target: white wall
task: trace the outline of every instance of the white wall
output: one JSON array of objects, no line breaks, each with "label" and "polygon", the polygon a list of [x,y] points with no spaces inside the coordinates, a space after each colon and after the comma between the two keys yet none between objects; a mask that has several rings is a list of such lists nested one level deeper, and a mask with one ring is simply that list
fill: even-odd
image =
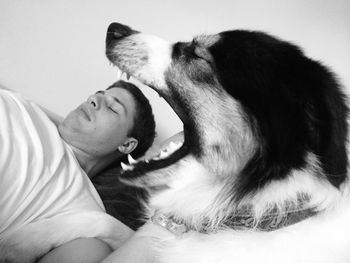
[{"label": "white wall", "polygon": [[[234,28],[240,28],[264,30],[301,45],[310,57],[321,60],[338,74],[344,85],[350,88],[350,0],[263,0],[250,1],[246,0],[209,1],[199,0],[178,0],[174,1],[156,0],[93,1],[83,0],[0,0],[0,83],[8,87],[19,91],[50,109],[64,116],[90,94],[99,89],[103,89],[115,81],[115,73],[104,55],[105,32],[109,24],[114,21],[126,24],[140,30],[155,34],[173,41],[190,39],[193,35],[201,33],[211,33]],[[160,139],[164,139],[181,129],[181,125],[167,105],[148,89],[142,89],[150,97],[156,114]]]}]

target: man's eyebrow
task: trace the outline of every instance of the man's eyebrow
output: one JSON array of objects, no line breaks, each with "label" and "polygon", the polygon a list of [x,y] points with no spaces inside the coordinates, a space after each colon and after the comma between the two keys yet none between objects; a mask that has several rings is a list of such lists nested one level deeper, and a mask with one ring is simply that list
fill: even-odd
[{"label": "man's eyebrow", "polygon": [[[123,107],[125,113],[128,114],[127,108],[125,107],[124,103],[123,103],[116,97],[111,95],[112,98],[114,98],[112,99]],[[105,91],[104,90],[100,90],[95,93],[97,94],[105,94]]]}]

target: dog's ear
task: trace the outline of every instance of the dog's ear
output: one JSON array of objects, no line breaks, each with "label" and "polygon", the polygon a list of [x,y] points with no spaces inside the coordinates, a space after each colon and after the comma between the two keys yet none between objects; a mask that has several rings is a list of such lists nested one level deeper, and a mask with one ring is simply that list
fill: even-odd
[{"label": "dog's ear", "polygon": [[121,153],[126,154],[128,154],[132,152],[136,148],[138,144],[138,140],[132,137],[128,137],[124,143],[118,147],[118,149]]}]

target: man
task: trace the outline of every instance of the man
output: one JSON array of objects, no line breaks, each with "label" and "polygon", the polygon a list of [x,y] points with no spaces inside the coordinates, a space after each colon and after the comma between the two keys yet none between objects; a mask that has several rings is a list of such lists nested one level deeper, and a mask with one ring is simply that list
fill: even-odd
[{"label": "man", "polygon": [[[120,80],[105,91],[99,91],[73,111],[62,121],[49,113],[50,117],[58,127],[54,125],[37,105],[10,91],[0,90],[0,119],[2,123],[0,127],[0,191],[2,195],[0,199],[0,261],[8,259],[20,262],[31,262],[56,247],[42,261],[54,259],[64,262],[69,259],[74,260],[75,254],[85,262],[95,262],[100,260],[112,249],[119,247],[134,232],[119,221],[105,214],[102,202],[87,175],[91,178],[124,155],[133,152],[135,158],[142,156],[152,143],[155,135],[154,117],[148,101],[134,85]],[[76,245],[83,250],[86,257],[82,259]],[[70,254],[65,253],[67,248]]]},{"label": "man", "polygon": [[100,171],[122,156],[133,152],[133,156],[137,158],[143,155],[153,142],[155,135],[155,125],[151,107],[147,99],[135,85],[124,81],[120,81],[109,87],[106,91],[98,91],[71,113],[58,125],[58,129],[61,136],[72,148],[77,159],[80,165],[91,178],[93,177]]}]

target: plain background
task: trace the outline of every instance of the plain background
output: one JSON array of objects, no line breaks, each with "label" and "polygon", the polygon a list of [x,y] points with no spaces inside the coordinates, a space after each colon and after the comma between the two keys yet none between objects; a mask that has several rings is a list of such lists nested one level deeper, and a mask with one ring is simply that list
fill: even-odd
[{"label": "plain background", "polygon": [[[188,40],[195,35],[205,33],[213,33],[230,29],[262,30],[300,45],[309,56],[322,62],[332,68],[346,88],[350,90],[350,0],[292,0],[288,1],[278,0],[229,0],[225,1],[183,0],[170,1],[160,0],[135,0],[113,1],[93,0],[0,0],[0,83],[8,88],[19,91],[32,100],[63,116],[97,90],[104,89],[116,80],[115,70],[111,67],[104,54],[104,45],[106,29],[111,22],[121,22],[138,30],[158,35],[171,41]],[[147,88],[142,88],[153,104],[157,122],[158,142],[182,129],[181,123],[164,101]]]}]

